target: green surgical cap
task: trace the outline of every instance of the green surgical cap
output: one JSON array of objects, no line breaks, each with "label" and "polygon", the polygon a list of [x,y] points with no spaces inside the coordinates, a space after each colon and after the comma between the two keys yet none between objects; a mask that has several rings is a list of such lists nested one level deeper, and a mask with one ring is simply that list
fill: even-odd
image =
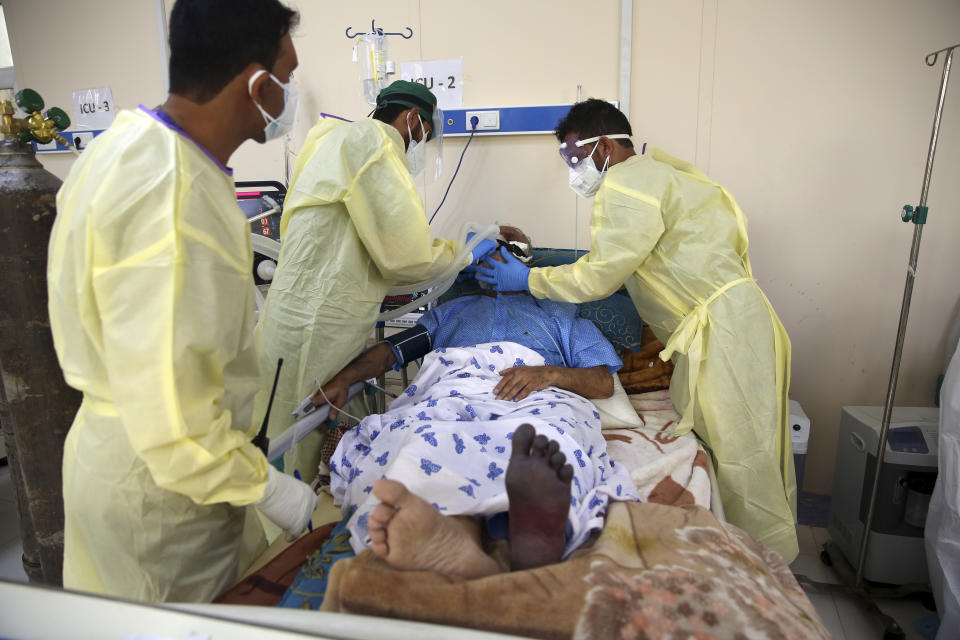
[{"label": "green surgical cap", "polygon": [[390,104],[399,104],[411,108],[417,108],[423,121],[432,122],[437,100],[436,96],[422,84],[415,82],[403,80],[398,80],[381,90],[377,97],[376,108],[379,109]]}]

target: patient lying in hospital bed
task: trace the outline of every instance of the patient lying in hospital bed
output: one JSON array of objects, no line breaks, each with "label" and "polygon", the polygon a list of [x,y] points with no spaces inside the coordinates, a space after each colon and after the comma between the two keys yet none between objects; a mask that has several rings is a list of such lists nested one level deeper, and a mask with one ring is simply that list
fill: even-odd
[{"label": "patient lying in hospital bed", "polygon": [[[347,526],[356,552],[369,547],[396,568],[437,570],[464,577],[477,577],[502,570],[481,550],[481,532],[495,538],[510,534],[510,569],[535,567],[559,561],[601,527],[609,500],[638,500],[628,473],[608,458],[599,415],[587,398],[612,395],[614,374],[621,364],[612,346],[592,323],[577,316],[575,306],[521,295],[467,296],[441,305],[421,318],[418,331],[409,331],[393,346],[382,342],[349,365],[324,387],[324,394],[335,406],[351,384],[405,363],[412,343],[431,346],[416,379],[385,414],[370,416],[343,437],[330,461],[331,491],[344,510],[356,507]],[[437,550],[457,548],[457,559]]]},{"label": "patient lying in hospital bed", "polygon": [[[303,538],[268,565],[223,596],[222,602],[323,609],[329,611],[415,620],[536,637],[745,637],[826,638],[830,636],[780,556],[705,510],[711,496],[705,478],[706,456],[694,441],[669,434],[676,415],[664,391],[631,398],[644,428],[625,429],[604,423],[609,449],[598,449],[597,415],[582,396],[607,396],[612,364],[603,342],[594,343],[568,315],[558,316],[527,296],[472,297],[442,305],[422,320],[427,333],[447,350],[429,354],[417,379],[384,416],[372,416],[344,437],[333,456],[332,488],[342,502],[354,506],[350,532],[332,522]],[[404,358],[384,343],[350,365],[365,380]],[[498,537],[507,531],[511,547],[543,546],[492,560],[478,555],[478,537]],[[530,441],[531,430],[517,426],[497,436],[490,428],[508,424],[532,424],[557,445]],[[335,407],[345,401],[344,379],[333,379],[323,390]],[[451,513],[497,513],[509,511],[508,523],[496,516],[481,529],[475,516],[452,518]],[[578,385],[550,379],[542,365],[581,378]],[[573,551],[579,537],[602,524],[603,530]],[[621,485],[619,467],[629,467],[632,483]],[[514,483],[517,461],[540,474],[522,473]],[[350,546],[373,549],[350,558]],[[551,459],[563,442],[564,460]],[[315,524],[338,518],[327,511]],[[473,502],[484,504],[477,511],[463,509]],[[492,480],[506,478],[497,494]],[[516,485],[531,490],[521,495],[510,488]],[[622,500],[638,492],[645,501]],[[568,552],[563,562],[546,565]],[[365,527],[359,521],[369,506]],[[552,418],[545,411],[567,412]],[[579,490],[570,472],[578,472]]]}]

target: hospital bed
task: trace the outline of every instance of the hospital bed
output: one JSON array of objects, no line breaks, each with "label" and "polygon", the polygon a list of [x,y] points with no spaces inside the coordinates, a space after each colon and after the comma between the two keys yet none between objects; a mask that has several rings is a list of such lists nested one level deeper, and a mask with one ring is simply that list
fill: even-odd
[{"label": "hospital bed", "polygon": [[[643,499],[648,500],[652,494],[662,502],[671,499],[682,500],[710,508],[723,520],[723,508],[718,496],[710,488],[715,485],[714,469],[710,460],[691,433],[677,439],[670,428],[680,420],[664,391],[655,397],[635,396],[631,401],[617,378],[613,398],[595,402],[603,428],[607,431],[608,448],[615,460],[636,473],[634,478]],[[645,341],[642,322],[625,290],[621,289],[604,299],[577,305],[580,316],[591,321],[621,353],[633,355],[624,358],[626,372]],[[270,441],[268,459],[275,460],[295,442],[320,425],[327,415],[324,408],[307,416],[286,431]],[[585,252],[562,249],[536,249],[530,266],[554,266],[572,262]],[[439,305],[460,296],[477,294],[483,292],[474,280],[456,284],[438,299]],[[675,494],[678,487],[690,488],[690,492],[670,498],[665,494],[664,485],[672,486]],[[384,407],[383,391],[378,391],[377,407]],[[313,411],[313,405],[306,401],[298,410]],[[351,397],[359,392],[363,385],[358,384],[351,388]],[[402,372],[403,387],[407,385],[407,366]],[[669,378],[660,381],[660,389],[664,388],[670,383]],[[656,340],[648,332],[646,341]]]},{"label": "hospital bed", "polygon": [[[615,397],[596,402],[611,456],[632,471],[632,477],[644,499],[654,498],[666,502],[697,505],[709,508],[723,521],[723,509],[717,494],[710,489],[716,483],[712,462],[692,434],[679,438],[672,434],[670,427],[678,422],[680,417],[673,409],[666,391],[628,397],[617,379]],[[626,292],[622,289],[605,299],[578,305],[579,316],[590,319],[619,350],[636,351],[643,346],[642,322]],[[552,266],[571,262],[584,253],[561,249],[537,249],[530,266]],[[333,506],[330,494],[321,493],[321,502],[313,519],[314,524],[340,520],[339,508]],[[460,296],[481,292],[475,282],[457,284],[440,298],[439,304]],[[263,567],[285,549],[285,544],[277,541],[255,566]],[[670,495],[661,488],[668,484],[676,495]],[[654,467],[658,470],[652,476],[644,470]]]},{"label": "hospital bed", "polygon": [[[487,631],[398,619],[382,614],[374,616],[249,605],[234,599],[234,604],[150,605],[38,587],[0,582],[0,619],[13,621],[4,628],[10,637],[165,637],[302,638],[311,637],[359,638],[478,638],[517,637]],[[610,418],[630,418],[624,413],[638,412],[647,418],[647,431],[619,424],[605,432],[614,437],[607,442],[612,455],[626,456],[636,448],[629,439],[663,448],[670,445],[669,422],[678,416],[663,408],[669,401],[663,391],[629,397],[621,390],[620,406],[611,405],[604,409]],[[321,555],[334,549],[338,537],[318,527],[341,519],[340,512],[326,493],[313,516],[318,529],[290,545],[278,541],[261,557],[258,568],[233,589],[271,581],[294,550],[314,542]],[[580,306],[580,314],[593,320],[614,343],[630,347],[641,346],[640,322],[629,299],[620,292],[607,300]],[[753,601],[777,591],[781,599],[774,598],[771,611],[789,611],[790,619],[812,625],[811,632],[798,637],[823,637],[814,610],[799,589],[782,597],[788,569],[784,565],[755,579]],[[530,614],[552,615],[554,611],[541,612],[551,606],[565,608],[563,598],[540,594],[535,584],[516,592],[521,597],[534,598]],[[731,536],[724,541],[737,552],[725,560],[734,561],[742,554],[749,561],[734,572],[719,564],[721,573],[742,576],[745,570],[754,570],[764,561]],[[703,555],[710,543],[696,542],[690,574],[710,573],[709,554],[722,554],[722,547]],[[566,584],[581,584],[597,561],[589,557],[571,559],[555,567],[575,568],[578,578]],[[640,523],[678,514],[690,517],[690,508],[644,504],[656,518],[633,518]],[[542,265],[575,258],[573,252],[538,251],[534,261]],[[656,531],[634,532],[636,539],[643,539],[649,553],[656,553]],[[584,606],[597,608],[597,620],[620,620],[607,614],[602,602]],[[416,585],[399,582],[394,585],[396,598],[416,589]],[[310,560],[313,573],[329,570],[314,553]],[[16,611],[57,611],[57,616],[21,616]],[[722,512],[714,491],[705,498],[719,516]],[[611,518],[618,517],[617,526],[624,525],[623,512],[611,509]],[[505,575],[504,581],[520,580],[526,572]],[[262,246],[271,251],[280,245],[266,237],[271,244]],[[452,291],[447,296],[468,294],[465,288]],[[478,608],[485,610],[489,601],[478,599]],[[731,584],[741,595],[743,584]],[[711,464],[705,465],[713,485]],[[669,585],[663,585],[663,593],[669,594]],[[694,444],[695,456],[703,453]],[[699,525],[697,531],[710,529]]]}]

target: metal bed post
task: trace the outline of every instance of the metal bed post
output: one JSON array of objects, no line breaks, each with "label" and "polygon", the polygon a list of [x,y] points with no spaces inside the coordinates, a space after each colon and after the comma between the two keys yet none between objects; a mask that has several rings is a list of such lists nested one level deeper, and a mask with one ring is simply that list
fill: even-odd
[{"label": "metal bed post", "polygon": [[[385,413],[386,407],[386,398],[385,393],[381,390],[386,388],[386,375],[384,373],[377,376],[377,385],[382,388],[376,391],[376,401],[377,413],[381,414]],[[385,339],[385,326],[383,322],[378,322],[376,326],[376,338],[377,344]]]}]

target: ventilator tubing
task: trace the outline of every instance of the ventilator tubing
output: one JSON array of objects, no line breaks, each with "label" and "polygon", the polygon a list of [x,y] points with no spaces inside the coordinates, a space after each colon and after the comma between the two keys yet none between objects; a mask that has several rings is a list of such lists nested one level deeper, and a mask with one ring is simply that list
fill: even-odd
[{"label": "ventilator tubing", "polygon": [[461,227],[459,236],[465,238],[468,233],[474,232],[475,234],[456,255],[454,259],[446,270],[434,278],[418,283],[389,288],[387,292],[387,296],[406,295],[428,290],[427,294],[417,298],[399,308],[383,312],[377,317],[378,323],[399,317],[436,299],[450,288],[463,267],[463,258],[467,255],[483,240],[495,238],[499,231],[499,226],[491,224],[481,229],[478,223],[468,222]]}]

